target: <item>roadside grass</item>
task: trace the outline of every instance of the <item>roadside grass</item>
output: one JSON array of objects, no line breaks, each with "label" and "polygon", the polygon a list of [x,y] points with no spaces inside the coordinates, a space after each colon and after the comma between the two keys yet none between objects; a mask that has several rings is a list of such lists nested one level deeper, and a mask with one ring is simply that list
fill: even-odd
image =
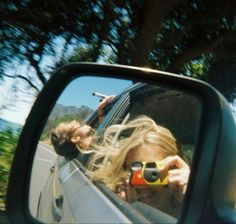
[{"label": "roadside grass", "polygon": [[15,133],[12,129],[5,129],[7,130],[0,131],[0,211],[6,210],[5,209],[5,204],[7,188],[8,180],[10,172],[11,164],[12,162],[15,149],[19,136],[19,132]]}]

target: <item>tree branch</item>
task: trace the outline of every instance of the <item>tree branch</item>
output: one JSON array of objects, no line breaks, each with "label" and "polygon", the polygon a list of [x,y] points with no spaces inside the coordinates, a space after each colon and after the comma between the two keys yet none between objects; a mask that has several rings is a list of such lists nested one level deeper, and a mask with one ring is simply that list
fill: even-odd
[{"label": "tree branch", "polygon": [[214,52],[223,42],[230,41],[234,41],[235,43],[236,37],[236,32],[234,31],[232,32],[227,32],[220,35],[216,37],[209,43],[208,41],[204,42],[204,44],[202,44],[202,40],[201,40],[196,44],[194,46],[187,49],[181,54],[179,56],[175,62],[170,66],[168,70],[172,72],[179,72],[181,67],[184,64],[192,60],[198,56],[204,53],[214,53]]},{"label": "tree branch", "polygon": [[37,75],[42,84],[45,85],[46,81],[47,81],[40,69],[39,66],[38,62],[33,58],[33,54],[31,53],[25,56],[28,58],[28,59],[33,68],[35,68],[36,72]]},{"label": "tree branch", "polygon": [[148,66],[149,62],[148,57],[155,44],[156,40],[156,36],[160,31],[162,22],[171,11],[175,7],[181,3],[185,1],[186,0],[147,0],[147,6],[145,10],[144,18],[140,27],[139,33],[137,34],[135,39],[133,43],[134,47],[135,48],[131,49],[130,55],[132,55],[132,64],[137,65]]},{"label": "tree branch", "polygon": [[102,29],[99,30],[97,34],[98,34],[98,42],[96,45],[96,46],[93,51],[92,57],[92,61],[97,61],[98,58],[100,54],[99,53],[100,49],[101,50],[103,42],[107,39],[108,33],[110,29],[110,24],[114,17],[115,17],[113,9],[113,0],[109,0],[105,2],[104,7],[104,18],[102,22]]},{"label": "tree branch", "polygon": [[40,92],[40,89],[36,86],[27,78],[21,75],[13,76],[5,74],[3,75],[6,77],[15,79],[13,78],[19,78],[25,81],[34,89],[38,92]]}]

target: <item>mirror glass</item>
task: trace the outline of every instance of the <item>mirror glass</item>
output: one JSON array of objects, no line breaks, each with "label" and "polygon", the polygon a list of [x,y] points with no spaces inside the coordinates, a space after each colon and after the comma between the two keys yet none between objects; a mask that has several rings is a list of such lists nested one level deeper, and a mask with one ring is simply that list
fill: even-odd
[{"label": "mirror glass", "polygon": [[[29,206],[32,216],[45,223],[59,222],[64,223],[74,222],[78,223],[115,222],[125,223],[129,222],[129,218],[114,201],[122,201],[137,211],[145,218],[150,221],[146,211],[163,212],[177,220],[186,191],[191,168],[191,162],[197,143],[201,120],[202,107],[201,102],[194,94],[179,89],[173,86],[145,83],[129,80],[90,76],[80,76],[69,84],[62,93],[53,108],[42,132],[35,156],[32,170],[29,199]],[[111,193],[108,200],[107,194],[102,192],[102,187]]]}]

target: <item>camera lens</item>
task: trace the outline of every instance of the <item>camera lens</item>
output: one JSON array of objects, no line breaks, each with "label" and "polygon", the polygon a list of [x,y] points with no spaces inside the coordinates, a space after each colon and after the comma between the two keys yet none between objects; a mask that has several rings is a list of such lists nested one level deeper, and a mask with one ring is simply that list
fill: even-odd
[{"label": "camera lens", "polygon": [[158,172],[157,171],[153,171],[151,174],[153,178],[158,178]]},{"label": "camera lens", "polygon": [[156,182],[154,181],[158,180],[159,176],[160,176],[158,170],[155,168],[145,168],[143,174],[145,180],[149,182]]}]

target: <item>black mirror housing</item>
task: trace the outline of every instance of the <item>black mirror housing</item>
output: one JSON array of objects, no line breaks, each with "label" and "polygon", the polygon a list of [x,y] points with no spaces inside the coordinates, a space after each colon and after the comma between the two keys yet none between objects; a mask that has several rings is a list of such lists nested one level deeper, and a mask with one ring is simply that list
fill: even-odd
[{"label": "black mirror housing", "polygon": [[225,99],[219,92],[209,85],[201,81],[190,78],[183,77],[175,74],[148,69],[135,67],[114,65],[101,65],[93,63],[73,63],[60,68],[52,77],[40,93],[31,111],[21,134],[16,150],[9,181],[7,199],[7,210],[10,220],[14,222],[38,223],[30,214],[28,206],[28,199],[29,185],[32,165],[37,143],[45,123],[50,112],[58,97],[69,82],[79,75],[87,75],[113,77],[126,79],[141,80],[148,83],[161,83],[165,85],[170,85],[180,89],[191,92],[201,100],[203,107],[203,111],[197,149],[194,155],[189,185],[179,221],[181,223],[214,222],[214,221],[229,222],[234,222],[230,218],[235,211],[236,193],[235,189],[236,183],[236,140],[235,136],[236,130],[236,126],[232,111],[229,105]]}]

